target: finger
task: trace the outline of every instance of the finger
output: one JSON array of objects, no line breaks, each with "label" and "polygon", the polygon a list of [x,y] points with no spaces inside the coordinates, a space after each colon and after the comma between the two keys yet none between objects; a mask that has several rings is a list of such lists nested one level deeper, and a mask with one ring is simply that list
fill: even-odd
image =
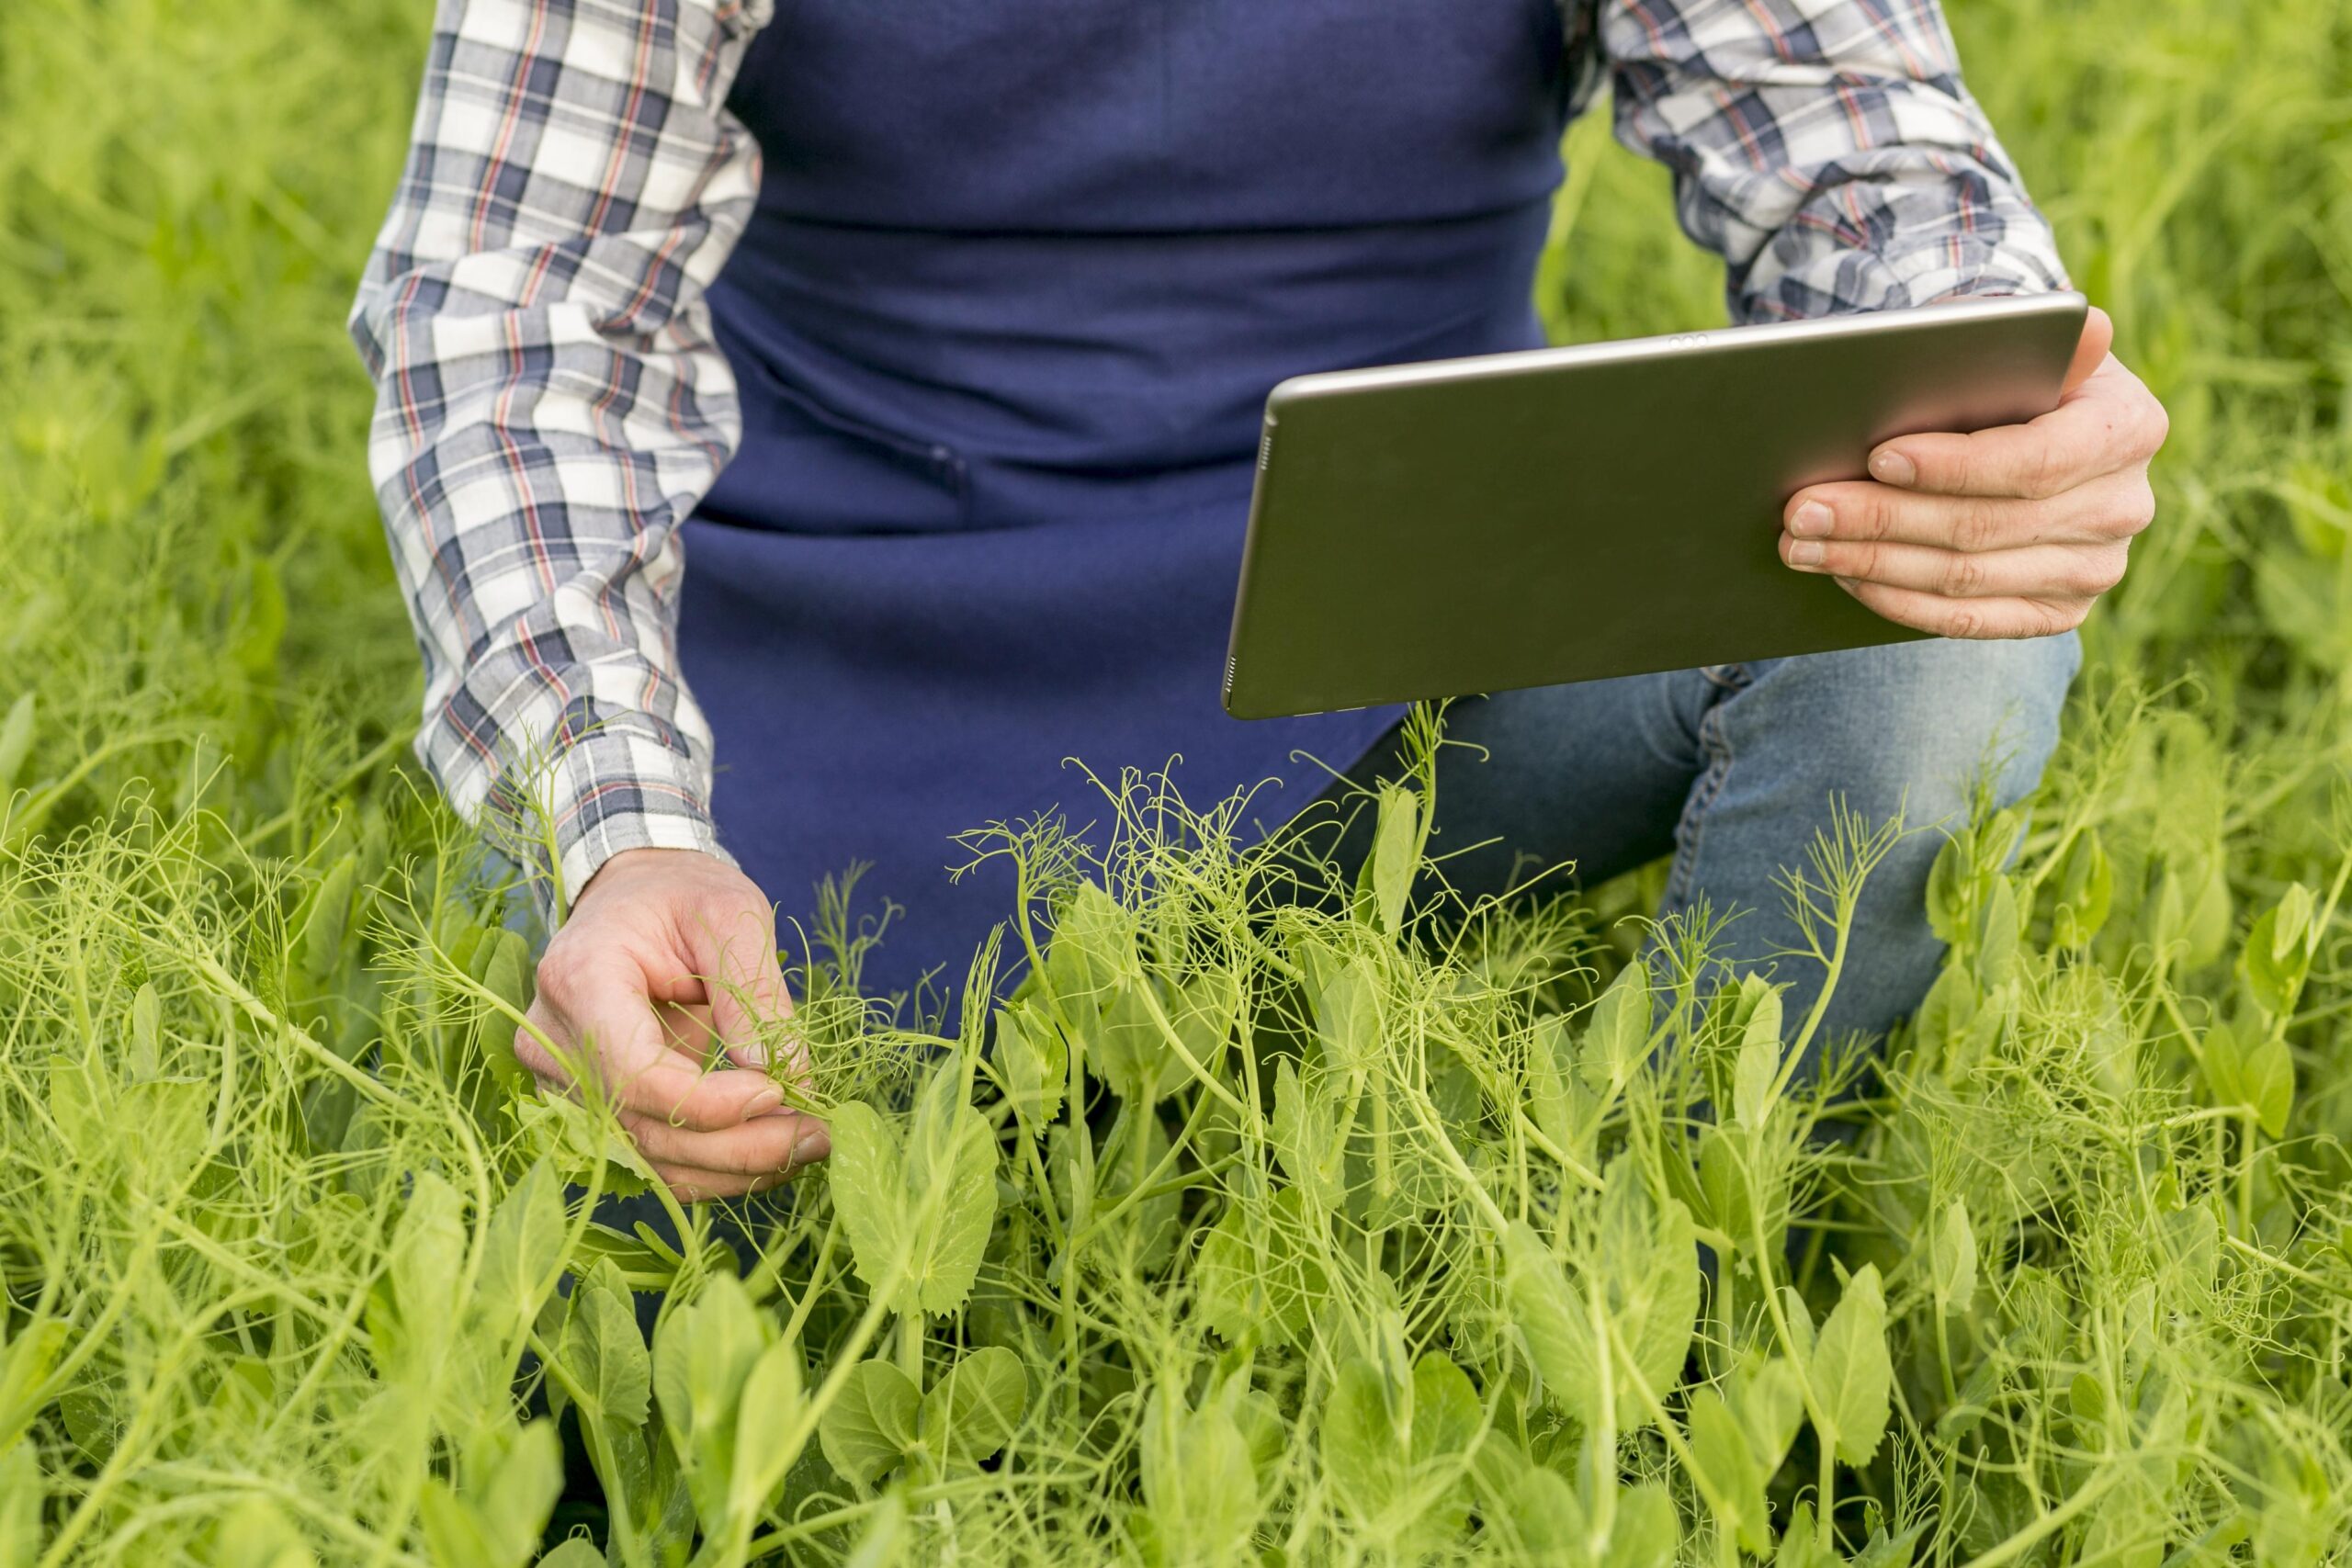
[{"label": "finger", "polygon": [[2144,463],[2163,443],[2165,426],[2162,408],[2131,372],[2110,358],[2050,412],[2026,423],[2000,426],[1972,434],[1929,434],[1899,437],[1874,449],[1868,465],[1871,478],[1901,488],[1939,493],[2042,499],[2096,478]]},{"label": "finger", "polygon": [[2120,543],[2091,545],[2051,545],[1975,553],[1906,543],[1795,540],[1784,535],[1780,548],[1783,559],[1792,570],[1923,592],[1946,598],[2041,597],[2090,599],[2109,591],[2122,578],[2128,547]]},{"label": "finger", "polygon": [[656,1002],[653,1010],[663,1029],[665,1043],[673,1050],[707,1065],[718,1041],[711,1021],[711,1009],[707,1003]]},{"label": "finger", "polygon": [[571,1055],[577,1050],[541,991],[526,1010],[524,1024],[517,1029],[513,1047],[518,1062],[546,1087],[558,1088],[570,1084],[571,1073],[559,1059],[557,1052]]},{"label": "finger", "polygon": [[582,1043],[587,1061],[578,1064],[584,1071],[591,1064],[600,1082],[624,1108],[707,1132],[728,1127],[781,1106],[783,1093],[761,1072],[727,1070],[707,1071],[690,1058],[668,1048],[643,977],[628,964],[602,963],[584,965],[558,957],[552,949],[541,966],[542,997],[548,998],[568,1039]]},{"label": "finger", "polygon": [[777,960],[773,910],[766,907],[729,902],[705,906],[681,916],[678,942],[704,981],[713,1028],[733,1059],[764,1066],[763,1035],[772,1021],[790,1014],[790,1005]]},{"label": "finger", "polygon": [[822,1123],[804,1113],[787,1112],[753,1118],[732,1127],[707,1133],[676,1126],[664,1118],[624,1111],[616,1118],[649,1161],[747,1178],[783,1171],[820,1159],[829,1149]]},{"label": "finger", "polygon": [[705,1170],[695,1168],[652,1164],[653,1174],[683,1202],[693,1203],[720,1200],[768,1190],[790,1181],[797,1173],[797,1169],[751,1176]]},{"label": "finger", "polygon": [[2023,638],[2056,635],[2080,625],[2092,601],[2086,600],[2046,601],[2030,598],[1952,599],[1919,591],[1850,580],[1838,580],[1842,587],[1872,611],[1892,621],[1939,637],[1966,639]]},{"label": "finger", "polygon": [[2064,379],[2063,393],[2071,393],[2092,375],[2106,359],[2111,349],[2114,334],[2112,319],[2100,308],[2092,305],[2087,311],[2083,331]]},{"label": "finger", "polygon": [[1792,495],[1783,512],[1784,530],[1796,538],[1889,541],[1970,551],[2010,549],[2036,544],[2098,544],[2138,534],[2154,518],[2155,499],[2143,470],[2133,469],[2105,476],[2046,501],[1932,494],[1862,480],[1815,485]]}]

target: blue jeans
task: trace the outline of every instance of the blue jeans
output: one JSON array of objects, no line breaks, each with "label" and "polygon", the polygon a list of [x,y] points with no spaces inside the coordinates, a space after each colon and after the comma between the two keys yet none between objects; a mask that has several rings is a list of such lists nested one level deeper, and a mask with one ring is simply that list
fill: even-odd
[{"label": "blue jeans", "polygon": [[[2082,656],[2075,635],[1993,643],[1931,640],[1501,694],[1451,707],[1441,750],[1432,853],[1493,840],[1444,863],[1447,883],[1469,896],[1501,892],[1527,865],[1571,863],[1587,886],[1672,853],[1660,917],[1681,913],[1703,897],[1718,913],[1740,909],[1713,951],[1737,971],[1760,970],[1792,987],[1785,999],[1792,1020],[1805,1017],[1825,978],[1819,964],[1783,955],[1800,937],[1775,877],[1782,866],[1801,867],[1836,795],[1872,827],[1900,812],[1906,832],[1867,881],[1822,1038],[1883,1033],[1917,1005],[1934,977],[1942,949],[1925,919],[1925,884],[1948,827],[1966,821],[1973,780],[1989,776],[1997,803],[2011,804],[2033,788],[2056,742],[2061,708]],[[1356,784],[1398,771],[1394,740],[1376,747],[1347,776]],[[1342,864],[1356,864],[1369,840],[1370,813],[1363,811],[1337,847]]]}]

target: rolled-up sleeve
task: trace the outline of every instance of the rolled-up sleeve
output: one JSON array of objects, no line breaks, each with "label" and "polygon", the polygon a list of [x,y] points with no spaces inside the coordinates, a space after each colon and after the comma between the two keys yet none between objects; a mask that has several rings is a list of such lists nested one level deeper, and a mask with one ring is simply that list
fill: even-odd
[{"label": "rolled-up sleeve", "polygon": [[350,329],[379,389],[370,441],[370,468],[426,669],[419,755],[463,816],[519,816],[524,840],[550,837],[559,886],[569,897],[612,854],[639,846],[720,850],[709,814],[712,736],[677,671],[678,525],[699,502],[741,436],[734,385],[701,299],[747,220],[759,187],[757,145],[722,105],[745,45],[765,18],[768,0],[441,0],[407,163],[355,305]]},{"label": "rolled-up sleeve", "polygon": [[1598,0],[1592,30],[1610,68],[1618,139],[1672,170],[1679,222],[1691,238],[1724,257],[1733,320],[1792,319],[1906,306],[1966,295],[2047,291],[2067,286],[2052,232],[1961,75],[1955,46],[1936,0]]}]

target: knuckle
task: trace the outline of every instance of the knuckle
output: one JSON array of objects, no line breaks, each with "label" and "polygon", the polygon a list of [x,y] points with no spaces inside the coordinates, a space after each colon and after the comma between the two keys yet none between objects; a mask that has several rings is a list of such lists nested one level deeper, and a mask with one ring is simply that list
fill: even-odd
[{"label": "knuckle", "polygon": [[1975,609],[1959,605],[1947,612],[1943,618],[1942,635],[1951,638],[1973,639],[1981,636],[1982,617]]},{"label": "knuckle", "polygon": [[2027,499],[2042,502],[2057,495],[2064,488],[2064,468],[2055,443],[2045,441],[2036,445],[2024,465],[2022,489]]},{"label": "knuckle", "polygon": [[560,1068],[554,1059],[540,1044],[537,1036],[528,1029],[517,1029],[513,1046],[517,1062],[535,1077],[545,1077],[560,1075]]},{"label": "knuckle", "polygon": [[1988,574],[1986,567],[1979,558],[1964,554],[1955,554],[1949,558],[1944,566],[1941,592],[1953,596],[1972,596],[1983,592]]},{"label": "knuckle", "polygon": [[2114,589],[2123,580],[2128,565],[2128,550],[2120,546],[2095,551],[2081,576],[2085,597],[2095,597]]},{"label": "knuckle", "polygon": [[1972,502],[1956,508],[1951,521],[1950,536],[1953,547],[1962,551],[1973,552],[1984,550],[1993,540],[1997,514],[1995,509],[1980,502]]},{"label": "knuckle", "polygon": [[1882,488],[1859,495],[1850,506],[1854,516],[1856,536],[1861,541],[1873,541],[1885,538],[1894,530],[1901,501],[1901,494]]},{"label": "knuckle", "polygon": [[551,942],[536,966],[536,977],[538,993],[544,997],[560,999],[574,993],[587,979],[590,965],[575,943],[564,943],[560,939]]}]

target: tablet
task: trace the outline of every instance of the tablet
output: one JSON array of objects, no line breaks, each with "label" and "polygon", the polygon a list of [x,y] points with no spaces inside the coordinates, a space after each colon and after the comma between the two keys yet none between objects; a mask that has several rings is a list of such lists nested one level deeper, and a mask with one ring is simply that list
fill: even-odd
[{"label": "tablet", "polygon": [[2066,293],[1957,302],[1814,321],[1296,377],[1269,395],[1226,672],[1225,706],[1238,718],[1295,715],[1889,643],[1924,636],[1877,616],[1826,578],[1790,570],[1776,553],[1782,510],[1792,493],[1813,483],[1863,477],[1874,446],[1897,434],[1981,429],[2030,420],[2054,407],[2086,313],[2082,295]]}]

